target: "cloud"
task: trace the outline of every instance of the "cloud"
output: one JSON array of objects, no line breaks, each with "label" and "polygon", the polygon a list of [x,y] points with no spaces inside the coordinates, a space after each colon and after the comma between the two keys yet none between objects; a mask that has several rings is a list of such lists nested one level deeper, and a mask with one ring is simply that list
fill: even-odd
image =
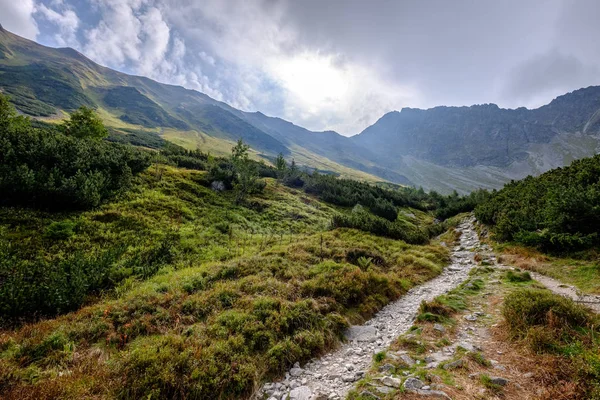
[{"label": "cloud", "polygon": [[35,10],[36,15],[40,15],[44,19],[50,22],[58,27],[59,32],[54,35],[55,42],[60,46],[79,47],[79,42],[77,38],[77,31],[80,25],[80,21],[76,13],[61,1],[54,1],[53,6],[63,8],[62,12],[49,8],[43,4],[36,5]]},{"label": "cloud", "polygon": [[555,97],[577,88],[585,87],[600,83],[600,68],[596,65],[587,65],[572,54],[564,54],[555,48],[545,53],[534,56],[511,70],[505,83],[503,96],[524,106],[537,107],[547,103],[549,98]]},{"label": "cloud", "polygon": [[32,17],[35,10],[35,5],[33,0],[0,0],[0,9],[2,12],[0,15],[0,22],[5,29],[32,40],[35,40],[39,32],[35,19]]},{"label": "cloud", "polygon": [[346,134],[357,133],[389,110],[417,102],[416,91],[412,85],[381,80],[372,66],[359,60],[348,60],[342,53],[333,51],[329,46],[314,46],[303,43],[300,32],[289,20],[291,10],[289,1],[215,1],[207,0],[199,4],[187,1],[165,10],[166,17],[190,40],[203,49],[199,56],[207,63],[219,67],[215,74],[218,82],[228,82],[218,86],[225,100],[235,106],[246,110],[258,110],[285,118],[314,130],[334,129]]}]

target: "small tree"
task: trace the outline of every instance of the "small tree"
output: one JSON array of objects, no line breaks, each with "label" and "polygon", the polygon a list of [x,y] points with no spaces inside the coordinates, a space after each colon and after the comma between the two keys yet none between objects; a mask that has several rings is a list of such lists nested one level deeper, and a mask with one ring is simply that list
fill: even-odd
[{"label": "small tree", "polygon": [[98,140],[100,140],[108,136],[108,132],[101,120],[93,109],[83,106],[71,114],[69,119],[62,125],[63,130],[66,135],[73,136],[79,138],[88,138]]},{"label": "small tree", "polygon": [[277,175],[278,179],[282,179],[285,175],[287,168],[287,164],[284,158],[282,153],[279,153],[277,157],[275,162],[275,166],[277,171]]},{"label": "small tree", "polygon": [[238,203],[243,201],[247,195],[251,194],[260,189],[260,186],[258,180],[259,176],[257,166],[250,160],[248,152],[250,147],[240,139],[232,149],[232,155],[231,160],[234,172],[236,182],[234,184],[234,188],[236,192],[236,200]]},{"label": "small tree", "polygon": [[4,95],[0,94],[0,132],[5,132],[10,130],[14,131],[20,128],[29,128],[30,123],[29,118],[24,117],[18,115],[15,109],[9,101],[9,97]]}]

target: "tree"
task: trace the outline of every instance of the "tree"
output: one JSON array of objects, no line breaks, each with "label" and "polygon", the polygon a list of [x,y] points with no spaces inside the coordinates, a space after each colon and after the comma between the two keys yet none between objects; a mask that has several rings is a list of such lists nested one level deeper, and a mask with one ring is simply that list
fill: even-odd
[{"label": "tree", "polygon": [[232,155],[231,160],[234,172],[235,181],[234,188],[236,192],[236,200],[238,203],[243,201],[248,195],[253,193],[262,189],[258,181],[259,176],[256,164],[251,161],[248,154],[249,146],[239,139],[236,145],[232,148]]},{"label": "tree", "polygon": [[93,109],[83,106],[71,114],[69,119],[63,123],[62,128],[65,134],[71,136],[76,137],[81,139],[88,138],[96,140],[100,140],[108,136],[108,132],[101,120]]},{"label": "tree", "polygon": [[284,176],[287,169],[287,164],[284,158],[282,153],[279,153],[277,157],[275,162],[275,166],[277,171],[277,177],[282,180]]},{"label": "tree", "polygon": [[13,131],[20,128],[28,128],[30,124],[29,118],[24,117],[18,115],[14,107],[9,103],[9,97],[4,95],[0,94],[0,132],[5,132],[9,130]]}]

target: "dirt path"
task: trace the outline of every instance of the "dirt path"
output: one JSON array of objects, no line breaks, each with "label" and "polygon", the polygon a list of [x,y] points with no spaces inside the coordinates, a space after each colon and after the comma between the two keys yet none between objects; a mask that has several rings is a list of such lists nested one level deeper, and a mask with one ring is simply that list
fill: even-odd
[{"label": "dirt path", "polygon": [[319,400],[344,398],[357,380],[361,379],[372,364],[374,354],[386,349],[392,341],[411,327],[420,304],[424,300],[428,301],[454,288],[467,279],[469,271],[475,266],[473,250],[481,245],[474,229],[474,219],[471,218],[460,225],[457,229],[461,233],[460,244],[452,250],[451,263],[439,276],[418,287],[413,288],[403,297],[385,307],[370,320],[363,325],[350,327],[346,334],[348,341],[339,348],[317,360],[312,361],[302,367],[297,365],[290,369],[282,381],[265,384],[257,394],[256,398],[274,400]]}]

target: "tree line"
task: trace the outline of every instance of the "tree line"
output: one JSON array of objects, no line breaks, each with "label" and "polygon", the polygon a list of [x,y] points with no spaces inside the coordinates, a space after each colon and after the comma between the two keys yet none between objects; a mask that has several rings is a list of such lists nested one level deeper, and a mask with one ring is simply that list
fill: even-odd
[{"label": "tree line", "polygon": [[520,181],[512,181],[501,190],[492,192],[490,198],[477,206],[475,210],[476,216],[481,222],[491,225],[498,239],[506,241],[514,241],[530,246],[534,246],[546,251],[567,252],[589,248],[598,244],[598,232],[600,228],[600,155],[575,161],[569,166],[552,170],[537,177],[528,177]]}]

